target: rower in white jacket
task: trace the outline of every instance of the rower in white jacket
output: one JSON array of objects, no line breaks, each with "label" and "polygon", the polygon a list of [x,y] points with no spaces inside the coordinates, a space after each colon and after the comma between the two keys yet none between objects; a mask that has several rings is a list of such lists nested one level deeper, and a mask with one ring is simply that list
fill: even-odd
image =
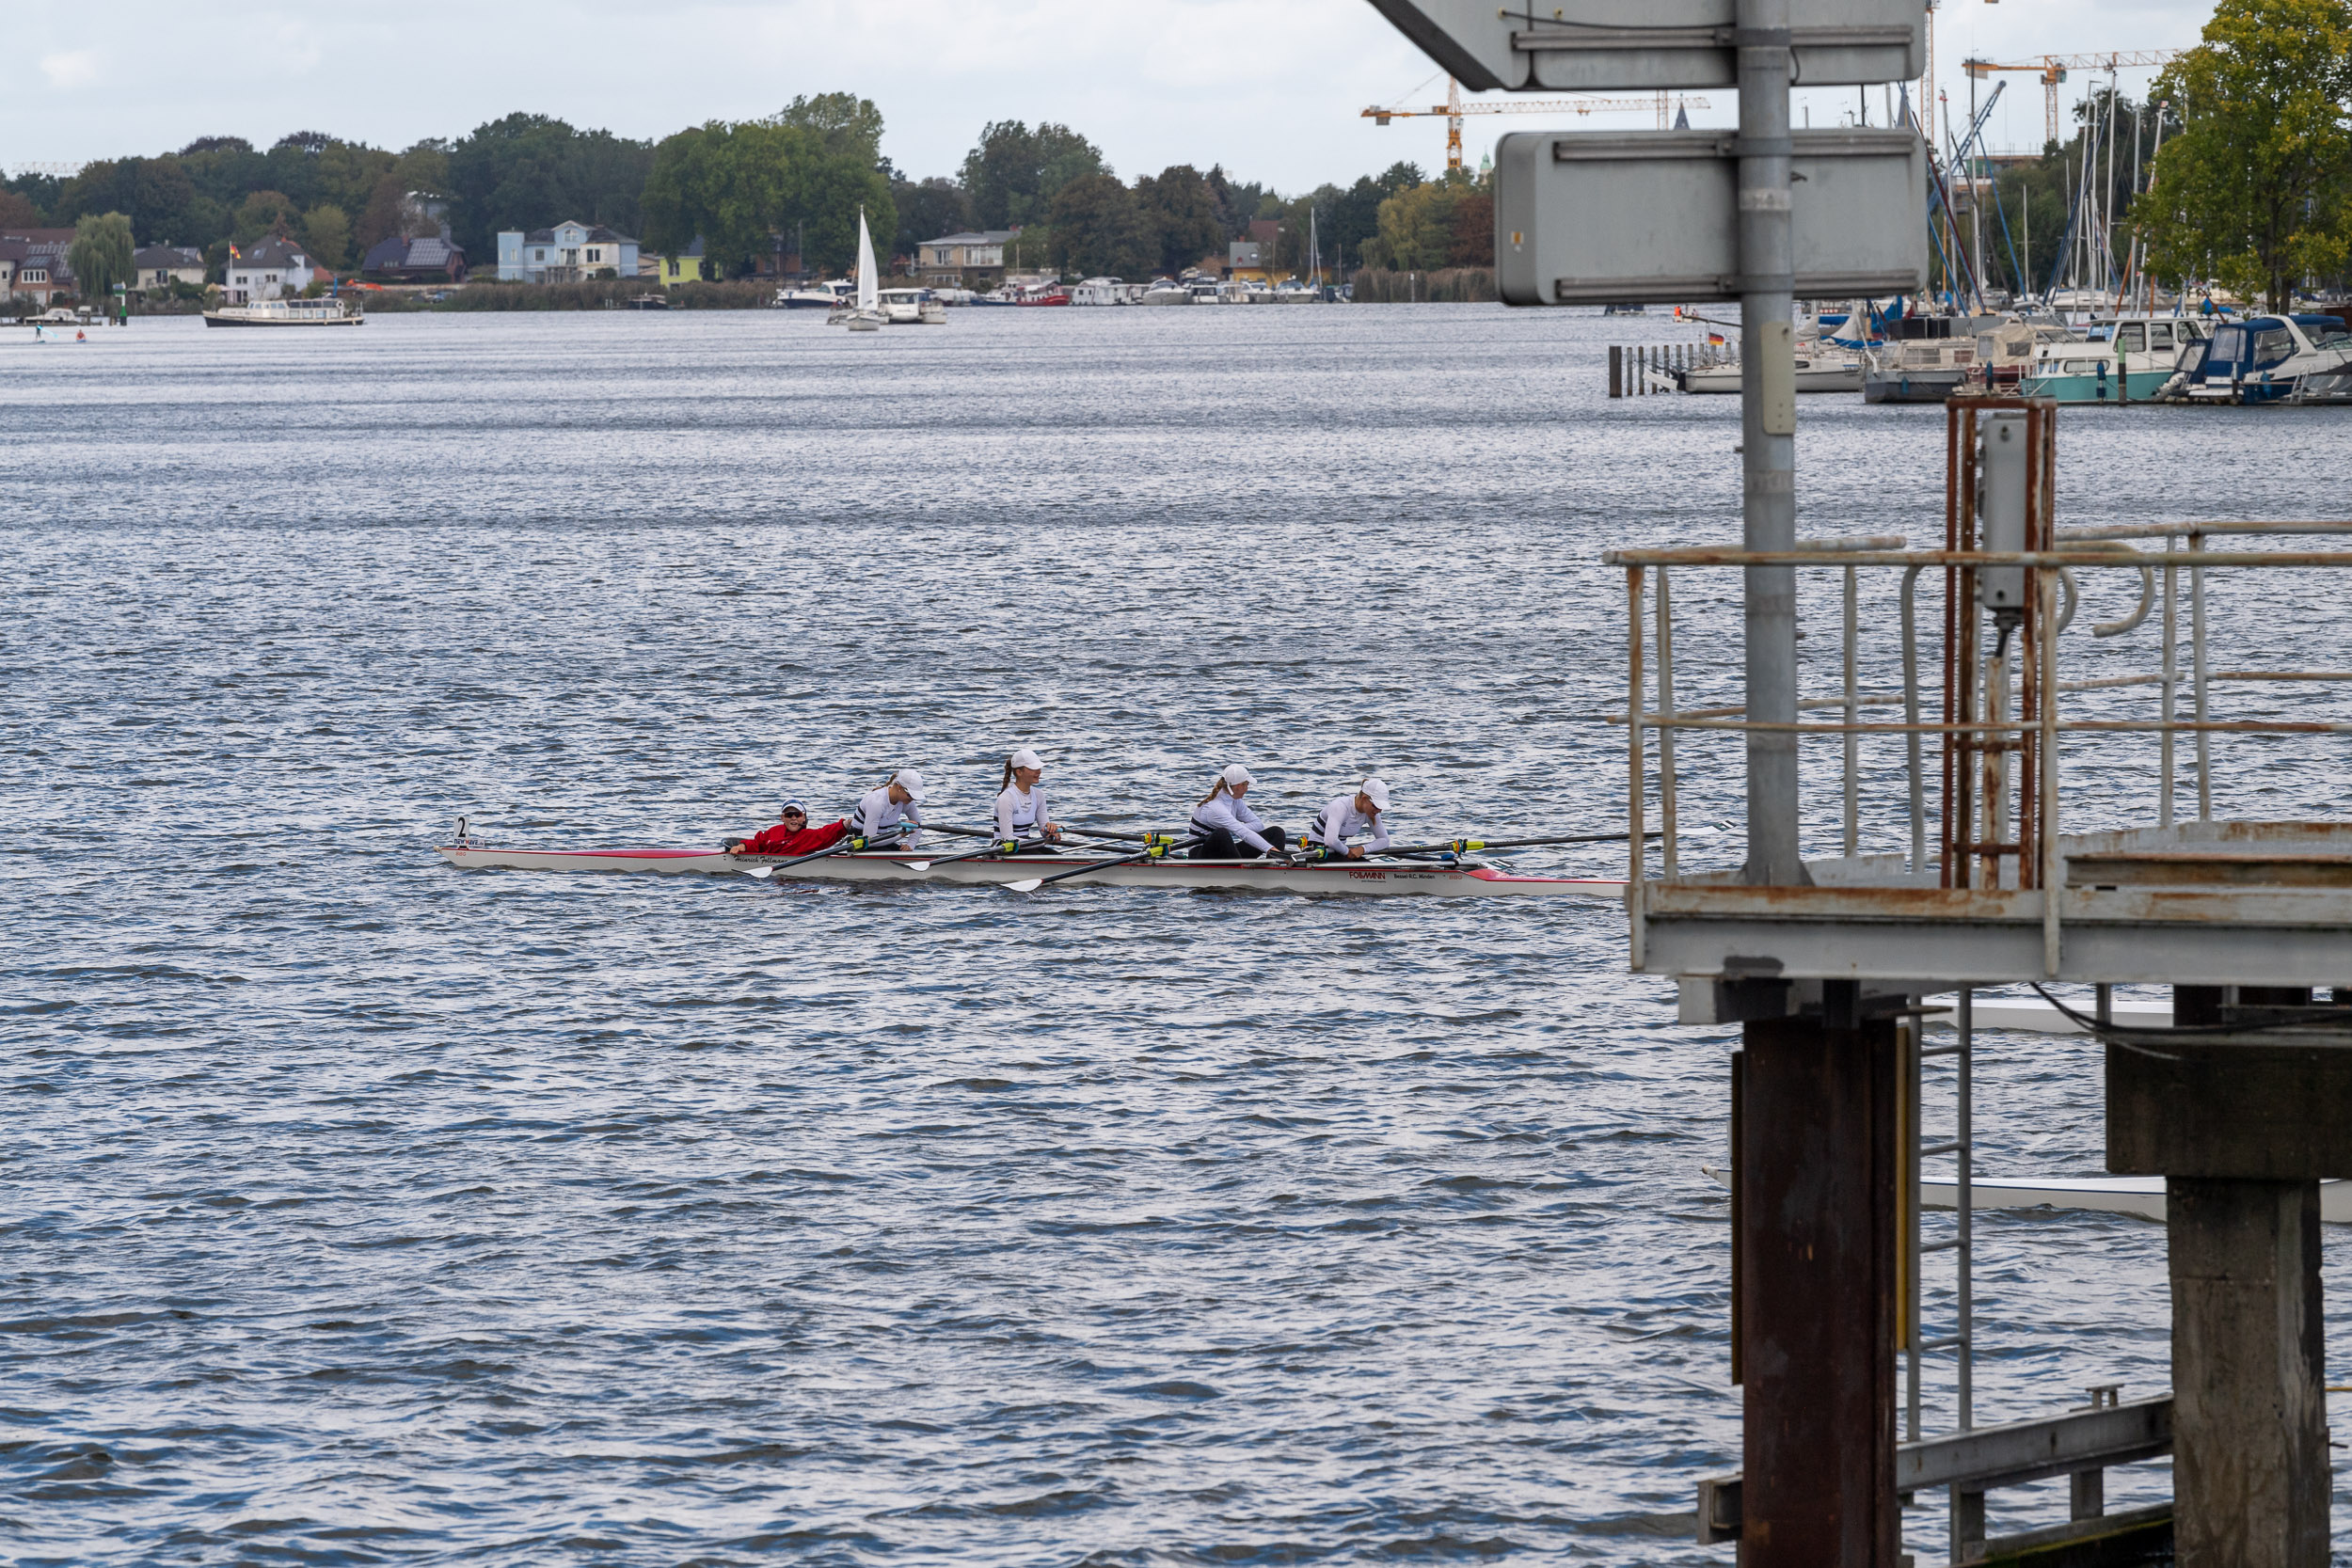
[{"label": "rower in white jacket", "polygon": [[[1361,859],[1367,851],[1386,849],[1392,842],[1383,816],[1389,800],[1385,784],[1376,778],[1367,778],[1354,794],[1335,797],[1323,810],[1309,832],[1309,841],[1325,848],[1329,854],[1353,859]],[[1367,845],[1350,845],[1348,839],[1368,831],[1374,835]]]},{"label": "rower in white jacket", "polygon": [[1045,793],[1041,786],[1042,761],[1035,752],[1025,749],[1013,752],[1006,764],[1002,787],[994,807],[995,836],[998,841],[1060,842],[1062,827],[1050,819]]},{"label": "rower in white jacket", "polygon": [[1286,850],[1289,840],[1283,829],[1267,824],[1249,808],[1244,799],[1254,780],[1244,766],[1235,763],[1222,770],[1209,794],[1195,807],[1190,827],[1199,842],[1189,851],[1191,858],[1208,860],[1254,859]]},{"label": "rower in white jacket", "polygon": [[[924,796],[924,782],[919,770],[903,768],[885,784],[866,793],[861,800],[852,819],[852,833],[871,841],[886,837],[898,847],[912,847],[920,841],[922,823],[919,803]],[[897,833],[902,823],[908,830],[902,840]]]}]

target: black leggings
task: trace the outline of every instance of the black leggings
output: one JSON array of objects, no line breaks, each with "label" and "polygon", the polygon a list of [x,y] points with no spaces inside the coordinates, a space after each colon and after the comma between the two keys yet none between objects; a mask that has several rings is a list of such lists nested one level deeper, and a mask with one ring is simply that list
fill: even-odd
[{"label": "black leggings", "polygon": [[[1189,858],[1204,860],[1243,860],[1262,858],[1263,851],[1236,838],[1230,831],[1222,828],[1195,829],[1201,840],[1189,851]],[[1270,826],[1262,830],[1262,834],[1276,849],[1285,849],[1289,846],[1285,830],[1278,826]]]}]

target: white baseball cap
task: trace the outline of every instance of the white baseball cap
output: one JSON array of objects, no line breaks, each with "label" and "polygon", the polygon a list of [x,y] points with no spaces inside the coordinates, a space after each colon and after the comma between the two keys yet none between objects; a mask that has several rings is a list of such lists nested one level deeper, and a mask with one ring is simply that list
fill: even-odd
[{"label": "white baseball cap", "polygon": [[904,768],[895,773],[892,783],[904,789],[912,800],[919,802],[924,797],[924,781],[920,771],[911,768]]},{"label": "white baseball cap", "polygon": [[1010,765],[1016,769],[1042,769],[1044,764],[1035,752],[1025,748],[1014,752],[1009,759]]},{"label": "white baseball cap", "polygon": [[1243,764],[1236,763],[1224,768],[1220,776],[1225,784],[1230,788],[1254,784],[1255,780]]},{"label": "white baseball cap", "polygon": [[1375,811],[1384,810],[1388,807],[1389,798],[1386,784],[1376,778],[1366,778],[1361,784],[1359,792],[1371,801]]}]

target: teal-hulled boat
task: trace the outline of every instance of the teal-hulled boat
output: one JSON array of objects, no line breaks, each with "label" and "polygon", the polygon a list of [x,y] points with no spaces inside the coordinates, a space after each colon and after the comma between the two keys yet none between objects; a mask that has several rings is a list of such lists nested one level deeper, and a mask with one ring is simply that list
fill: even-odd
[{"label": "teal-hulled boat", "polygon": [[2202,325],[2190,317],[2119,319],[2096,325],[2090,341],[2038,343],[2032,363],[2021,379],[2019,393],[2071,404],[2153,402],[2176,372],[2182,349],[2204,337]]}]

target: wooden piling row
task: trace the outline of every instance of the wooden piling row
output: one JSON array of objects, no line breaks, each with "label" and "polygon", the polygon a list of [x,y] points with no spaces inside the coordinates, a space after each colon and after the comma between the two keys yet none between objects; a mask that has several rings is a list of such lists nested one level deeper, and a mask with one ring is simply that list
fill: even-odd
[{"label": "wooden piling row", "polygon": [[1735,356],[1728,348],[1710,344],[1612,345],[1608,349],[1608,394],[1611,399],[1646,395],[1665,389],[1652,385],[1649,372],[1666,374],[1729,362]]}]

